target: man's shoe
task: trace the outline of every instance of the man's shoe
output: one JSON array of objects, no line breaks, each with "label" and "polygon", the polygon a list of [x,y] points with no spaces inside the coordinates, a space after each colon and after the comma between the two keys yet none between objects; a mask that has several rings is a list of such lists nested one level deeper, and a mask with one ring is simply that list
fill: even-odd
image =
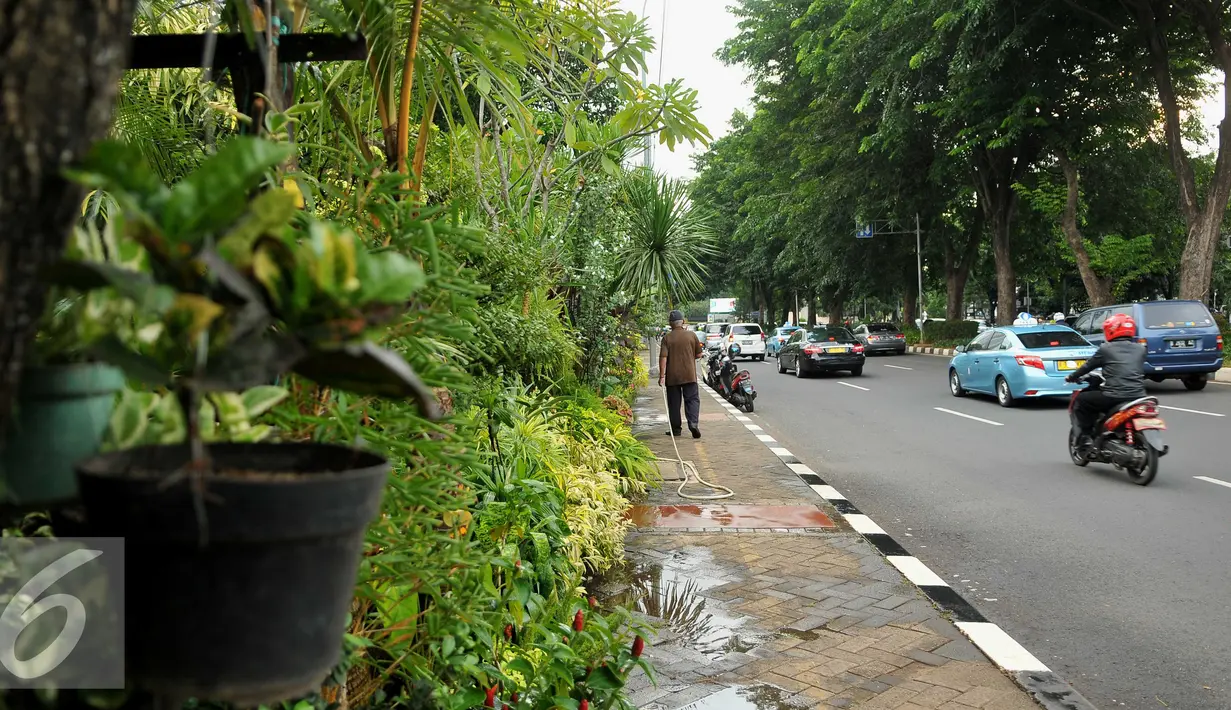
[{"label": "man's shoe", "polygon": [[701,434],[699,428],[689,428],[693,439],[701,439]]},{"label": "man's shoe", "polygon": [[682,436],[682,431],[672,430],[665,433],[665,435],[669,436],[680,437]]}]

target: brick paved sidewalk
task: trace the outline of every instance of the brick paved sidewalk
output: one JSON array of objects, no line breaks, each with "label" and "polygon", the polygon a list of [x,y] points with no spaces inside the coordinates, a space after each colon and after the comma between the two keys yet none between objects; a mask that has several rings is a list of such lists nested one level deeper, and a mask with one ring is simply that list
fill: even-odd
[{"label": "brick paved sidewalk", "polygon": [[[657,686],[640,674],[629,681],[632,701],[644,710],[771,708],[961,709],[1038,710],[1032,699],[992,664],[867,542],[840,522],[783,527],[783,522],[756,523],[757,510],[740,506],[790,506],[758,510],[842,520],[738,421],[702,397],[702,440],[677,439],[682,458],[695,462],[702,478],[733,488],[737,495],[724,501],[692,502],[676,496],[677,482],[666,481],[636,513],[640,526],[627,538],[628,568],[603,580],[598,592],[631,603],[660,626],[660,634],[646,651],[658,670]],[[650,386],[636,402],[638,435],[662,458],[674,458],[660,388]],[[679,477],[678,468],[662,463],[665,478]],[[691,484],[684,493],[709,494],[710,490]]]}]

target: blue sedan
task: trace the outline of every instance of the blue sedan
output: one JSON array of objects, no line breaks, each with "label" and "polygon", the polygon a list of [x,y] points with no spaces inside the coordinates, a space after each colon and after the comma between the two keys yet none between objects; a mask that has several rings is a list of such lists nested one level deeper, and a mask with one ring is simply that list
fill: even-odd
[{"label": "blue sedan", "polygon": [[952,395],[959,398],[969,392],[994,395],[1001,406],[1012,407],[1018,399],[1060,396],[1068,396],[1082,385],[1066,383],[1065,378],[1095,354],[1096,348],[1070,327],[1057,325],[995,327],[981,333],[967,346],[959,346],[948,368],[949,385]]},{"label": "blue sedan", "polygon": [[793,332],[801,329],[800,326],[791,325],[775,328],[773,332],[766,340],[766,355],[777,357],[783,345]]}]

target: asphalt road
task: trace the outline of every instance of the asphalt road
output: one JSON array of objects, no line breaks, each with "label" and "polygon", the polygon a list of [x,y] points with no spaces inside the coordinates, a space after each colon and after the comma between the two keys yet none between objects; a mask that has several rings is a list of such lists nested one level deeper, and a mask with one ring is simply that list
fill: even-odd
[{"label": "asphalt road", "polygon": [[747,364],[759,393],[754,419],[992,619],[1101,708],[1231,708],[1231,476],[1226,447],[1231,440],[1231,386],[1211,383],[1201,392],[1188,392],[1178,383],[1148,384],[1164,406],[1169,452],[1151,486],[1139,487],[1109,466],[1075,467],[1068,458],[1066,401],[1029,402],[1012,409],[1000,408],[991,397],[952,398],[947,388],[947,357],[911,355],[870,357],[862,377],[827,375],[802,380],[777,373],[774,360]]}]

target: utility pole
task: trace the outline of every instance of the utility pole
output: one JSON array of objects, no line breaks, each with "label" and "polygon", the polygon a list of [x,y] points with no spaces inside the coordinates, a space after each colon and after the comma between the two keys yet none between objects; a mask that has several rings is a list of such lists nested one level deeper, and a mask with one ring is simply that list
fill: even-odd
[{"label": "utility pole", "polygon": [[921,254],[921,233],[919,213],[917,211],[916,216],[916,246],[917,262],[918,284],[918,297],[919,305],[917,309],[920,311],[920,341],[923,342],[924,320],[922,314],[923,310],[922,305],[924,301]]},{"label": "utility pole", "polygon": [[[659,375],[659,340],[656,334],[649,338],[649,348],[651,361],[649,371],[652,379]],[[648,134],[644,140],[643,167],[648,171],[652,171],[651,138]],[[648,71],[644,66],[641,73],[641,80],[643,89],[648,88]],[[643,14],[647,22],[649,17],[643,4]]]}]

